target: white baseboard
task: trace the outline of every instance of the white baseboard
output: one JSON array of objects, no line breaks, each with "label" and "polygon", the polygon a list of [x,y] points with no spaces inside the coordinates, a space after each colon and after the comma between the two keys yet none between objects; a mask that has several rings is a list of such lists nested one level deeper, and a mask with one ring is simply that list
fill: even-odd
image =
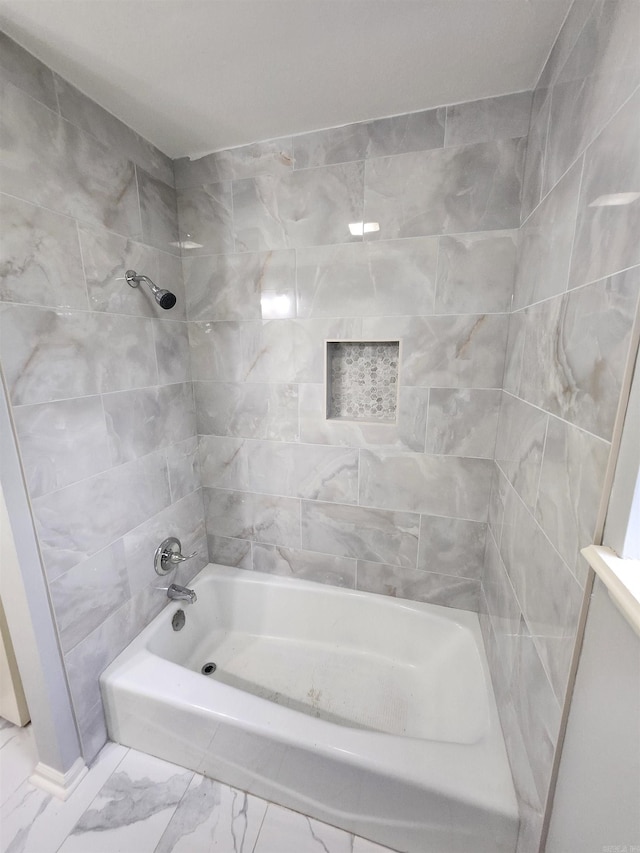
[{"label": "white baseboard", "polygon": [[62,773],[39,761],[29,780],[31,784],[44,790],[61,800],[66,800],[75,789],[87,773],[88,769],[82,758],[78,758],[66,773]]}]

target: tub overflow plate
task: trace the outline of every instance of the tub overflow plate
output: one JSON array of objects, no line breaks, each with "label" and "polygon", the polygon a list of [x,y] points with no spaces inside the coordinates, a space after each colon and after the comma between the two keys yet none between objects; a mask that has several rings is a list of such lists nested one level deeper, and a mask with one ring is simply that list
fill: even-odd
[{"label": "tub overflow plate", "polygon": [[174,615],[172,619],[172,626],[174,631],[180,631],[184,627],[186,620],[185,614],[183,610],[179,609]]}]

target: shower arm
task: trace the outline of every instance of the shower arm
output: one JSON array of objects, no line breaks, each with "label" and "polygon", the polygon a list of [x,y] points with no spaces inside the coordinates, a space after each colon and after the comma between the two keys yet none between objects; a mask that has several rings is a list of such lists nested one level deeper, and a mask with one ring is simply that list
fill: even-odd
[{"label": "shower arm", "polygon": [[139,275],[133,270],[128,270],[125,274],[126,282],[132,287],[137,287],[141,281],[145,281],[155,295],[160,289],[150,278],[145,275]]},{"label": "shower arm", "polygon": [[150,278],[145,275],[140,275],[134,270],[127,270],[125,274],[125,279],[132,288],[137,288],[141,282],[146,283],[153,295],[156,302],[164,309],[169,309],[173,308],[177,301],[175,295],[168,290],[159,288]]}]

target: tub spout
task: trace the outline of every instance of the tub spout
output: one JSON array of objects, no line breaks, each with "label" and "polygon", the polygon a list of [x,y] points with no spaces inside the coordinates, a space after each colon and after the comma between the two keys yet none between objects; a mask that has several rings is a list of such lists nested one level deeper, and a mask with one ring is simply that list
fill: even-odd
[{"label": "tub spout", "polygon": [[187,601],[190,603],[195,603],[197,596],[194,590],[172,583],[167,589],[167,597],[172,600]]}]

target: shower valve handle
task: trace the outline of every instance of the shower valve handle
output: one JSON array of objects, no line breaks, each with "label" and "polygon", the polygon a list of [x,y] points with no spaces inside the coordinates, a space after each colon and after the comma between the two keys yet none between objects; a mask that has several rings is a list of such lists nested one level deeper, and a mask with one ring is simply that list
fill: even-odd
[{"label": "shower valve handle", "polygon": [[198,554],[197,550],[187,556],[182,555],[180,540],[175,537],[169,537],[160,544],[156,550],[154,558],[154,567],[157,574],[162,576],[167,574],[173,570],[178,564],[193,558]]}]

